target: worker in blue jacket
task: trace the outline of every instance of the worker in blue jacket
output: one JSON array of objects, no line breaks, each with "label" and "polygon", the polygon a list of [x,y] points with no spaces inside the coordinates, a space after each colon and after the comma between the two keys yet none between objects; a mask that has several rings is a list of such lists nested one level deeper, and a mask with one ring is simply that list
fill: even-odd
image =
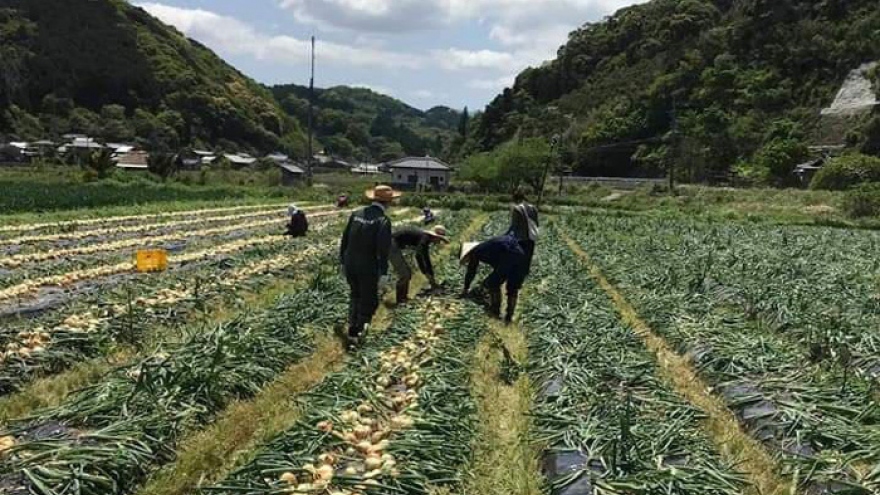
[{"label": "worker in blue jacket", "polygon": [[476,274],[480,263],[484,263],[491,266],[493,270],[489,276],[483,281],[482,285],[489,294],[489,311],[494,316],[500,318],[501,308],[501,286],[506,284],[507,296],[507,306],[504,320],[507,324],[512,321],[518,301],[518,296],[528,273],[528,257],[522,246],[514,236],[509,234],[490,239],[481,243],[465,243],[462,248],[461,257],[461,263],[467,266],[467,270],[462,297],[467,297]]},{"label": "worker in blue jacket", "polygon": [[349,323],[348,334],[349,347],[356,347],[366,327],[371,321],[379,305],[380,279],[387,279],[390,252],[392,245],[392,224],[385,211],[400,194],[388,186],[378,186],[366,193],[372,204],[353,212],[344,231],[340,247],[340,260],[347,281],[350,287]]}]

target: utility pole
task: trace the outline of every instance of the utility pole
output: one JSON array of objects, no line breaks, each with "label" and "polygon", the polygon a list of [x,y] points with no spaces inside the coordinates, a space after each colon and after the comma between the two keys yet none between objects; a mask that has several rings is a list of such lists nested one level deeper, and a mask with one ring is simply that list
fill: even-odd
[{"label": "utility pole", "polygon": [[674,95],[673,98],[672,116],[671,149],[668,153],[672,156],[667,158],[669,192],[674,195],[675,191],[675,176],[676,162],[680,157],[679,149],[680,145],[677,99]]},{"label": "utility pole", "polygon": [[307,169],[307,184],[310,188],[313,184],[313,161],[314,157],[313,142],[313,116],[314,94],[315,55],[315,37],[311,36],[311,71],[309,89],[308,124],[308,146]]}]

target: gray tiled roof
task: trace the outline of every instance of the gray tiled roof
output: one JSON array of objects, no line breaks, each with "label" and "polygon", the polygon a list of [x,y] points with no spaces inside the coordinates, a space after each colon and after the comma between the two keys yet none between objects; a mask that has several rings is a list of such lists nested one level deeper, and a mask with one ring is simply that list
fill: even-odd
[{"label": "gray tiled roof", "polygon": [[431,157],[409,157],[401,159],[386,164],[388,168],[416,169],[429,170],[434,170],[451,171],[452,169],[447,165],[438,159]]}]

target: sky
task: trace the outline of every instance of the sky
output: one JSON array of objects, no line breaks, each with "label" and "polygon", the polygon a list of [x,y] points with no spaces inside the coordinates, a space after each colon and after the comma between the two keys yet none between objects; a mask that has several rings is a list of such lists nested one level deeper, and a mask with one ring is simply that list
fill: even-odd
[{"label": "sky", "polygon": [[513,81],[518,72],[554,58],[557,50],[566,40],[569,32],[588,22],[596,22],[620,8],[646,0],[164,0],[131,2],[207,46],[248,76],[267,84],[297,83],[307,85],[309,76],[309,37],[317,37],[316,87],[343,85],[368,87],[423,109],[441,105],[457,108],[481,109]]}]

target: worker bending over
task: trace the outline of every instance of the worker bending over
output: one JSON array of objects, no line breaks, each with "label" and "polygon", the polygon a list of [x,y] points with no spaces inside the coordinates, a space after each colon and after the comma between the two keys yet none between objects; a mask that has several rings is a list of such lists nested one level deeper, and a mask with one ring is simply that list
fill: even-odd
[{"label": "worker bending over", "polygon": [[537,208],[529,203],[523,190],[520,187],[513,195],[514,204],[511,210],[511,223],[508,233],[516,238],[526,255],[527,259],[527,265],[526,274],[530,272],[531,265],[535,250],[536,242],[539,235],[539,224]]},{"label": "worker bending over", "polygon": [[297,207],[296,205],[291,204],[288,208],[289,223],[288,222],[286,235],[293,237],[301,237],[305,236],[308,230],[308,221],[305,212]]},{"label": "worker bending over", "polygon": [[434,222],[436,218],[432,211],[429,207],[425,207],[422,209],[423,217],[423,225],[429,225]]},{"label": "worker bending over", "polygon": [[501,308],[501,286],[506,283],[507,293],[507,306],[504,321],[510,324],[514,315],[518,299],[518,295],[528,273],[528,258],[520,243],[510,234],[490,239],[481,243],[467,243],[463,245],[461,256],[461,263],[467,265],[467,270],[462,297],[467,297],[470,291],[470,287],[476,275],[480,262],[490,265],[493,269],[492,273],[483,281],[482,285],[489,294],[489,311],[495,317],[500,318]]},{"label": "worker bending over", "polygon": [[366,196],[373,201],[371,205],[357,210],[351,215],[342,237],[340,251],[341,262],[346,279],[350,287],[348,342],[350,348],[356,347],[367,325],[371,322],[379,303],[379,289],[380,279],[387,276],[389,259],[392,243],[392,224],[386,213],[386,209],[400,194],[388,186],[376,186],[373,190],[367,191]]},{"label": "worker bending over", "polygon": [[393,242],[391,250],[390,259],[398,278],[396,288],[397,304],[403,304],[408,300],[410,283],[412,276],[412,271],[404,256],[404,251],[410,249],[414,250],[416,261],[420,271],[427,277],[432,289],[436,288],[437,284],[430,257],[430,248],[433,244],[449,242],[446,229],[441,224],[430,230],[424,230],[413,227],[406,227],[396,232],[393,236]]}]

